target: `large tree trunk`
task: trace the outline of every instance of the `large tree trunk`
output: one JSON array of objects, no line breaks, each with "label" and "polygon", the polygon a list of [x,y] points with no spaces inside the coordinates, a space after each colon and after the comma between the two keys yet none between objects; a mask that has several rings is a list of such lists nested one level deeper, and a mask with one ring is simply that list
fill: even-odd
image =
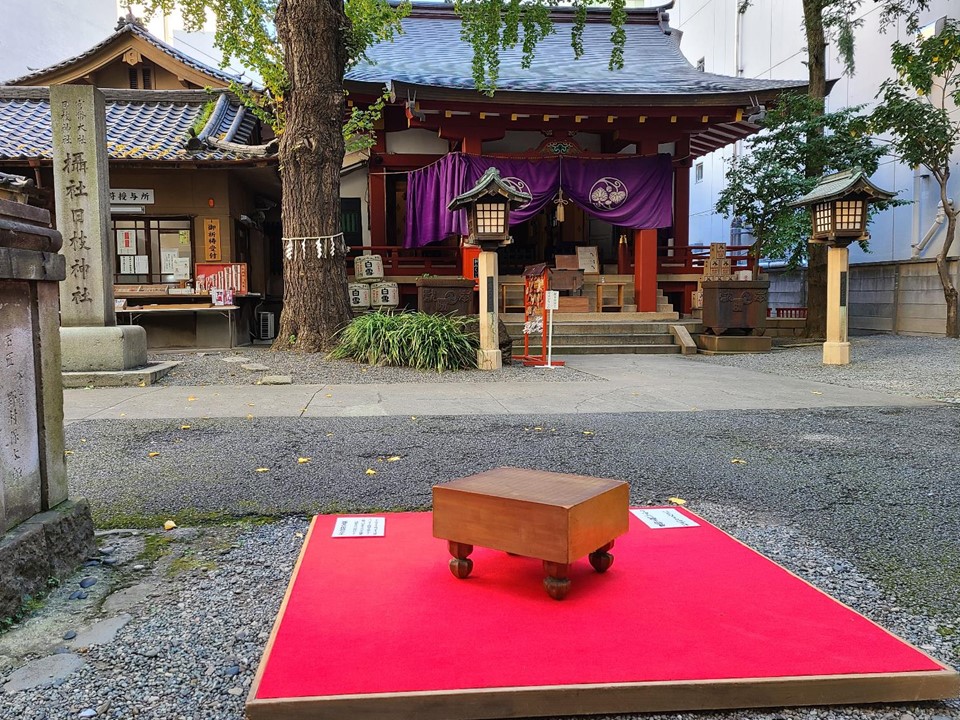
[{"label": "large tree trunk", "polygon": [[284,51],[284,61],[291,87],[284,99],[286,118],[278,152],[282,184],[282,210],[284,245],[284,302],[275,349],[294,349],[312,353],[332,347],[334,335],[351,317],[346,285],[345,244],[340,233],[340,173],[344,152],[342,129],[344,103],[342,83],[346,57],[344,35],[348,24],[342,0],[280,0],[276,15],[277,34]]},{"label": "large tree trunk", "polygon": [[[822,15],[824,0],[803,0],[804,20],[808,54],[808,68],[809,96],[819,100],[822,108],[826,93],[826,41]],[[827,246],[819,244],[810,244],[808,248],[807,289],[807,318],[805,328],[805,336],[813,338],[824,338],[826,333]],[[806,173],[809,178],[822,175],[823,167],[806,167]]]}]

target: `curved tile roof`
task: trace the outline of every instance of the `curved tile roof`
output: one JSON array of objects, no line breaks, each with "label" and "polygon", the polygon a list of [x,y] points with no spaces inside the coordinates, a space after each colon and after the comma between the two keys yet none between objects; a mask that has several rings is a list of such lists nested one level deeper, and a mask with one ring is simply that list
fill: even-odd
[{"label": "curved tile roof", "polygon": [[[151,161],[216,161],[249,160],[250,156],[240,152],[213,148],[190,151],[186,149],[188,130],[194,126],[207,104],[218,97],[206,91],[115,91],[104,91],[106,102],[107,143],[109,158]],[[52,136],[48,88],[0,88],[0,160],[52,159]],[[229,93],[221,92],[229,101],[229,109],[220,115],[210,133],[214,137],[222,137],[228,133],[240,107],[238,101]],[[241,144],[248,140],[255,122],[246,123],[250,113],[246,113],[233,140]]]},{"label": "curved tile roof", "polygon": [[[609,70],[611,28],[609,24],[609,11],[590,12],[583,36],[584,55],[575,60],[570,38],[572,13],[554,11],[556,32],[540,42],[531,67],[522,68],[520,48],[501,51],[497,93],[632,95],[664,100],[672,96],[743,94],[805,86],[806,82],[740,78],[700,72],[681,53],[676,33],[669,28],[661,7],[628,11],[623,70]],[[404,33],[392,41],[379,43],[368,50],[370,61],[359,64],[346,74],[347,81],[388,85],[393,83],[475,92],[472,70],[472,49],[460,36],[460,22],[451,5],[417,6],[403,22]]]},{"label": "curved tile roof", "polygon": [[232,82],[251,85],[253,84],[241,76],[207,65],[188,55],[161,40],[134,22],[126,22],[115,32],[83,53],[50,66],[4,82],[5,85],[22,85],[69,66],[93,56],[118,39],[126,35],[136,36],[181,63],[197,71],[217,79],[228,85]]}]

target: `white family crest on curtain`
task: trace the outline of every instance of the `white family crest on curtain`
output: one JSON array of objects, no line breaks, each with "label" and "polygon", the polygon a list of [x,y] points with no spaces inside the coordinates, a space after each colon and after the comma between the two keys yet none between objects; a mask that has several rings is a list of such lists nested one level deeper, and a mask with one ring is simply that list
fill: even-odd
[{"label": "white family crest on curtain", "polygon": [[[502,177],[501,180],[512,189],[519,192],[533,196],[533,194],[528,184],[521,178],[514,176],[509,176],[507,177]],[[525,208],[531,204],[532,200],[519,204],[515,209],[517,210]]]},{"label": "white family crest on curtain", "polygon": [[619,179],[614,177],[603,177],[596,181],[592,187],[590,193],[590,201],[593,206],[601,210],[612,210],[618,208],[627,200],[629,193],[625,183]]}]

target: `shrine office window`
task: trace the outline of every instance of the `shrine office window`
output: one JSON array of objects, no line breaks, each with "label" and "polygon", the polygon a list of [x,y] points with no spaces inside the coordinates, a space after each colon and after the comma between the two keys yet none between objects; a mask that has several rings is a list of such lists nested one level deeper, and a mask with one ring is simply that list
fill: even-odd
[{"label": "shrine office window", "polygon": [[341,210],[341,229],[344,236],[344,240],[348,246],[363,246],[362,221],[361,202],[360,198],[340,198]]},{"label": "shrine office window", "polygon": [[703,162],[699,162],[695,164],[695,183],[702,183],[704,175],[704,171]]},{"label": "shrine office window", "polygon": [[193,222],[189,217],[137,218],[113,217],[111,223],[111,239],[115,248],[114,283],[119,284],[148,284],[175,283],[178,279],[176,274],[178,265],[182,274],[185,268],[190,278],[193,273]]}]

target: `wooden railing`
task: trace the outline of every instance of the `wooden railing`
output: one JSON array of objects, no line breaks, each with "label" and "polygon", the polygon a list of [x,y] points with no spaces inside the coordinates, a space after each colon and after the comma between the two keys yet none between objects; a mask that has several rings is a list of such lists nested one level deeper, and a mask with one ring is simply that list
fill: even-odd
[{"label": "wooden railing", "polygon": [[807,315],[807,307],[777,307],[777,308],[768,308],[768,316],[777,318],[806,319]]},{"label": "wooden railing", "polygon": [[349,248],[347,259],[347,274],[354,274],[354,257],[367,253],[381,256],[383,263],[385,276],[418,276],[426,274],[442,276],[460,276],[461,270],[460,249],[456,247],[429,247],[414,249],[409,249],[393,246],[354,246]]},{"label": "wooden railing", "polygon": [[[693,246],[689,247],[658,248],[658,272],[662,274],[686,274],[702,272],[705,262],[709,257],[710,250],[709,246]],[[751,246],[741,245],[727,245],[727,257],[731,262],[731,273],[746,270],[754,270],[756,265],[756,259],[750,252]]]}]

